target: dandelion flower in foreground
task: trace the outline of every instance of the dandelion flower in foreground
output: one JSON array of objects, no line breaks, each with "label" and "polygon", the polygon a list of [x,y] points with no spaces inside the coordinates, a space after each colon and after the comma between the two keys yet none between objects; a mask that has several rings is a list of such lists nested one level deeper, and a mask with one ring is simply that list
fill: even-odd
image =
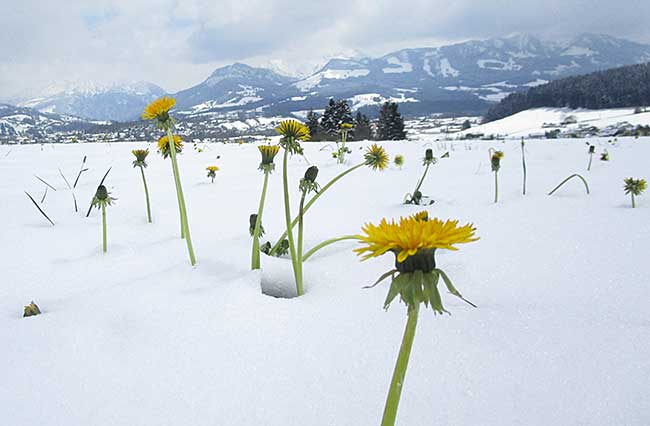
[{"label": "dandelion flower in foreground", "polygon": [[396,255],[396,264],[394,269],[383,274],[376,284],[390,277],[392,278],[389,291],[384,304],[385,309],[399,295],[401,300],[407,307],[408,318],[397,360],[394,369],[381,424],[383,426],[394,426],[416,328],[420,304],[424,303],[426,307],[430,306],[435,313],[447,312],[442,305],[442,299],[437,286],[441,277],[450,293],[475,306],[463,298],[444,271],[436,267],[434,254],[436,249],[456,250],[455,244],[469,243],[479,239],[475,235],[476,230],[472,224],[459,226],[457,220],[443,221],[437,218],[430,219],[427,212],[423,211],[412,216],[400,218],[399,222],[382,219],[379,225],[367,224],[362,228],[362,233],[359,237],[362,247],[355,249],[356,253],[366,259],[378,256],[390,251]]},{"label": "dandelion flower in foreground", "polygon": [[438,248],[456,250],[455,244],[467,243],[477,241],[479,237],[474,237],[475,229],[471,223],[458,227],[458,220],[448,220],[444,222],[437,218],[422,221],[422,215],[418,213],[418,217],[413,216],[400,219],[398,223],[382,219],[379,225],[367,224],[362,228],[361,242],[366,246],[355,249],[356,253],[363,256],[363,260],[382,255],[388,251],[394,252],[398,263],[403,263],[408,257],[416,254],[421,250],[434,249]]}]

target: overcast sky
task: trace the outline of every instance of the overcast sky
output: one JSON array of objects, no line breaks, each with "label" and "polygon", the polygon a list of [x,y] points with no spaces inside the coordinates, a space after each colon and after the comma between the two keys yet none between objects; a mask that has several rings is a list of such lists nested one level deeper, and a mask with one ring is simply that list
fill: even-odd
[{"label": "overcast sky", "polygon": [[528,33],[545,39],[568,38],[582,32],[603,33],[650,43],[650,0],[552,0],[540,1],[518,0],[405,0],[393,1],[371,0],[156,0],[131,0],[119,1],[97,0],[0,0],[0,98],[8,98],[21,93],[36,93],[45,86],[80,80],[101,82],[148,80],[173,92],[201,82],[215,67],[238,61],[259,65],[274,63],[279,67],[303,72],[323,62],[323,58],[334,55],[358,53],[379,55],[404,47],[434,46],[471,39],[507,35],[514,32]]}]

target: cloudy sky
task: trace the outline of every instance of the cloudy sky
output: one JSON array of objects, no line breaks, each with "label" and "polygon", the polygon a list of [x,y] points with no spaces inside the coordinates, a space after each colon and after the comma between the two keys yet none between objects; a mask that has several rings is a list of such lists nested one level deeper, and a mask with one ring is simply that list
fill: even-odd
[{"label": "cloudy sky", "polygon": [[398,0],[337,0],[317,1],[295,0],[129,0],[122,1],[86,0],[46,1],[42,0],[1,0],[0,24],[0,99],[7,99],[20,95],[35,95],[45,87],[79,81],[109,82],[147,80],[173,92],[200,82],[216,67],[237,61],[258,65],[274,64],[277,68],[303,73],[322,63],[327,56],[359,54],[379,55],[404,47],[434,46],[471,39],[507,35],[514,32],[528,33],[547,39],[565,39],[582,32],[603,33],[650,43],[650,0],[552,0],[540,1],[518,0]]}]

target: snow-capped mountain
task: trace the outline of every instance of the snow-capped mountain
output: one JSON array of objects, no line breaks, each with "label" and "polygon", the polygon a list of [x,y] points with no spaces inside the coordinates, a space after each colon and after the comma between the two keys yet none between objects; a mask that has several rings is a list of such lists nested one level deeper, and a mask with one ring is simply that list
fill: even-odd
[{"label": "snow-capped mountain", "polygon": [[33,108],[41,112],[72,115],[89,119],[124,121],[136,120],[146,105],[153,100],[165,94],[164,90],[155,84],[144,82],[139,82],[128,84],[122,84],[102,85],[91,82],[76,82],[48,88],[44,96],[19,103],[20,106]]},{"label": "snow-capped mountain", "polygon": [[[288,77],[269,69],[237,63],[217,69],[202,83],[174,94],[177,100],[177,111],[187,119],[243,114],[247,116],[295,114],[302,117],[309,109],[320,110],[324,108],[330,97],[349,100],[352,108],[372,113],[387,100],[401,103],[400,110],[407,115],[422,115],[440,112],[463,112],[480,113],[512,92],[519,91],[556,79],[626,65],[650,61],[650,46],[605,35],[583,34],[568,42],[543,41],[529,35],[516,34],[507,37],[467,42],[432,48],[403,49],[377,58],[355,55],[348,59],[333,58],[317,71],[303,78]],[[106,87],[80,85],[56,90],[51,95],[21,103],[44,112],[54,112],[87,118],[124,121],[137,120],[144,106],[153,99],[165,94],[161,88],[150,83],[140,83],[135,85],[117,85]]]},{"label": "snow-capped mountain", "polygon": [[316,73],[291,85],[304,95],[300,102],[283,106],[291,110],[302,110],[324,105],[323,101],[330,97],[347,98],[354,104],[357,99],[375,99],[376,104],[388,98],[404,103],[402,109],[408,113],[467,111],[480,111],[493,102],[497,102],[512,92],[522,90],[556,79],[624,65],[650,61],[650,46],[602,35],[585,34],[568,43],[544,42],[528,35],[517,34],[509,37],[469,42],[435,48],[405,49],[375,59],[367,58],[356,60],[332,60]]},{"label": "snow-capped mountain", "polygon": [[256,68],[240,63],[231,65],[215,70],[206,80],[194,87],[181,91],[174,95],[177,101],[177,108],[186,114],[194,115],[212,113],[219,113],[235,109],[253,110],[258,107],[274,102],[287,96],[292,90],[290,85],[295,79],[286,77],[264,68]]}]

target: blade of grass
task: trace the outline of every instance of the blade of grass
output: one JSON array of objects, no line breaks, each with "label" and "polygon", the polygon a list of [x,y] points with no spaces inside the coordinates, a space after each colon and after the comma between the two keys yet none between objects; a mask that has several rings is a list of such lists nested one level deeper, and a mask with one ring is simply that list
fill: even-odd
[{"label": "blade of grass", "polygon": [[30,194],[25,191],[24,190],[25,193],[33,203],[39,211],[53,226],[55,225],[54,223],[40,207],[38,204]]},{"label": "blade of grass", "polygon": [[47,182],[38,176],[36,175],[33,176],[35,177],[40,181],[55,191],[56,191],[56,188],[55,188]]}]

